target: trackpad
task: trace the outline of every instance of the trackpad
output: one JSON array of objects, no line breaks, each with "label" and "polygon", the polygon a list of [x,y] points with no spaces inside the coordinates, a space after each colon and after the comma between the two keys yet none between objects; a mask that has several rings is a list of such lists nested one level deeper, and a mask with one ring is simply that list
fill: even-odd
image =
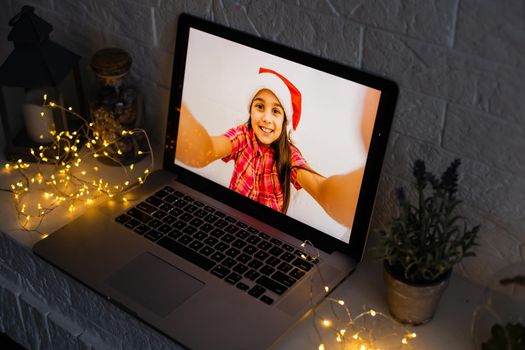
[{"label": "trackpad", "polygon": [[149,253],[144,253],[134,259],[113,275],[108,278],[105,282],[113,288],[117,290],[142,306],[149,309],[160,316],[164,317],[171,313],[175,308],[203,287],[204,283],[196,279],[184,272],[157,257]]}]

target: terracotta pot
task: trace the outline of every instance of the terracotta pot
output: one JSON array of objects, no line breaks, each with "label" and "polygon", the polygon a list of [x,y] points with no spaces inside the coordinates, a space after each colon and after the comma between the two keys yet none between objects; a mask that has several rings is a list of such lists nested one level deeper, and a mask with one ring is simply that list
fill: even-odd
[{"label": "terracotta pot", "polygon": [[451,272],[447,273],[444,277],[435,282],[427,284],[414,284],[395,278],[391,273],[386,263],[383,273],[384,279],[387,289],[387,297],[390,314],[399,322],[412,325],[419,325],[427,323],[432,319],[442,294],[448,285]]}]

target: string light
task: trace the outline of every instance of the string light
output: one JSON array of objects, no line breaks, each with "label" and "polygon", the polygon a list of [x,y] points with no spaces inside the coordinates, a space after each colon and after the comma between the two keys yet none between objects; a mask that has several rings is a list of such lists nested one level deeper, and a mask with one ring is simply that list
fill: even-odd
[{"label": "string light", "polygon": [[[120,131],[109,140],[102,139],[96,129],[96,125],[74,112],[72,107],[63,107],[52,101],[48,101],[48,96],[44,95],[41,116],[44,112],[43,108],[54,108],[59,109],[81,120],[82,124],[77,130],[71,131],[50,130],[49,134],[53,137],[51,143],[47,145],[41,145],[37,149],[29,149],[35,160],[33,164],[25,163],[22,159],[18,159],[13,163],[4,165],[5,172],[17,171],[21,177],[11,185],[16,210],[18,214],[18,224],[25,230],[38,232],[44,236],[38,229],[46,215],[61,206],[65,206],[70,213],[74,212],[80,203],[92,204],[95,200],[102,196],[112,198],[116,196],[122,197],[123,202],[129,201],[123,195],[143,183],[154,165],[152,149],[148,136],[144,130],[138,128],[121,133]],[[135,134],[141,134],[147,145],[140,150],[140,155],[146,155],[150,157],[150,162],[141,178],[130,175],[136,164],[124,164],[114,155],[122,136]],[[97,181],[94,180],[94,174],[99,172],[99,167],[95,165],[89,166],[86,160],[103,156],[121,168],[123,175],[116,184],[97,176]],[[26,194],[36,192],[41,195],[41,200],[36,200],[32,197],[24,201]],[[85,149],[79,149],[84,143]],[[122,151],[116,153],[122,156]]]},{"label": "string light", "polygon": [[[388,315],[370,308],[365,310],[356,316],[353,316],[344,300],[334,298],[327,296],[325,300],[329,303],[329,308],[332,317],[321,317],[317,314],[319,306],[311,300],[312,307],[311,309],[314,327],[319,339],[319,349],[326,349],[326,343],[323,338],[322,334],[329,333],[333,336],[334,343],[337,344],[337,348],[348,349],[370,350],[389,349],[415,349],[410,342],[416,337],[416,333],[410,332],[405,329]],[[325,293],[330,291],[329,286],[324,283],[324,279],[318,264],[320,257],[319,251],[314,247],[312,243],[307,240],[301,244],[302,250],[300,254],[301,258],[309,262],[313,262],[313,266],[317,273],[315,280],[320,279]],[[382,338],[379,333],[384,332],[387,327],[373,327],[380,321],[392,325],[392,329],[399,328],[390,334],[384,334]],[[316,288],[318,282],[314,283],[314,277],[311,273],[310,277],[311,289]],[[319,326],[324,330],[321,333]],[[343,311],[337,311],[340,307]],[[348,332],[351,336],[345,336]],[[314,294],[312,291],[311,298]]]}]

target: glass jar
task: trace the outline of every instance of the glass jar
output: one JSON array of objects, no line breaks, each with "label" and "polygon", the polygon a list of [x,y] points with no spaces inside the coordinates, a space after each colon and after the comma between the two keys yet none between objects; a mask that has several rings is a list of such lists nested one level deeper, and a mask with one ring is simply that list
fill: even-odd
[{"label": "glass jar", "polygon": [[91,67],[98,79],[98,86],[90,105],[90,111],[93,124],[94,136],[100,138],[97,142],[99,154],[98,160],[109,165],[127,165],[137,161],[145,156],[142,152],[145,148],[145,138],[143,133],[128,133],[133,130],[140,127],[142,120],[142,112],[143,108],[142,99],[136,88],[127,78],[132,62],[131,56],[124,50],[117,48],[105,48],[96,52],[91,61]]}]

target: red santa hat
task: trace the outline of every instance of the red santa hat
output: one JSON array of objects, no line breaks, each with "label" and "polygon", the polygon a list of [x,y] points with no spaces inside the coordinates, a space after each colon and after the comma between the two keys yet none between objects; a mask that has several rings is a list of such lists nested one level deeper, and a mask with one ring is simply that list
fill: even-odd
[{"label": "red santa hat", "polygon": [[296,130],[301,116],[301,93],[290,81],[276,71],[261,67],[259,70],[255,89],[250,99],[250,105],[257,93],[263,89],[268,89],[277,97],[283,108],[288,122],[288,130],[290,127]]}]

